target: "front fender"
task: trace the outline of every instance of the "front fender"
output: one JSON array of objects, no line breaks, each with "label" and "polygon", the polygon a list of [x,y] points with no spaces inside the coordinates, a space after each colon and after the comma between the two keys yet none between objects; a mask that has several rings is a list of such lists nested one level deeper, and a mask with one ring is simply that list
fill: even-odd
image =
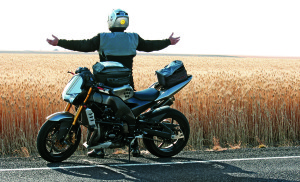
[{"label": "front fender", "polygon": [[[47,119],[47,121],[57,122],[61,122],[60,129],[59,127],[58,137],[56,137],[60,140],[65,138],[71,127],[74,119],[74,115],[68,112],[64,111],[65,112],[57,112],[48,116],[46,119]],[[78,124],[74,127],[76,127],[80,126]]]},{"label": "front fender", "polygon": [[57,121],[68,120],[72,120],[73,122],[74,116],[74,115],[69,112],[64,111],[62,112],[57,112],[52,114],[47,117],[46,116],[46,120],[52,121],[56,121],[59,122]]}]

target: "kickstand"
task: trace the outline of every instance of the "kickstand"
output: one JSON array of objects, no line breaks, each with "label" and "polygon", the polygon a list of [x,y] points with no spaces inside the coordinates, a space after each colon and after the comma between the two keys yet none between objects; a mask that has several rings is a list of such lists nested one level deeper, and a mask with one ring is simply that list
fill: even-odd
[{"label": "kickstand", "polygon": [[130,155],[131,149],[131,145],[130,143],[129,148],[128,154],[129,153],[128,163],[130,163]]},{"label": "kickstand", "polygon": [[136,139],[136,138],[137,137],[133,138],[129,145],[129,149],[128,154],[129,152],[129,157],[128,161],[130,164],[130,155],[131,149],[131,145],[133,145],[133,144]]}]

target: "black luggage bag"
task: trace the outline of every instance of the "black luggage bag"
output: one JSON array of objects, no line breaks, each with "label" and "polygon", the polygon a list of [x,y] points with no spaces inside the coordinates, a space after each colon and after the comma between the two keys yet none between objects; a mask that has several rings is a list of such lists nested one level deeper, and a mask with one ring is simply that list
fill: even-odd
[{"label": "black luggage bag", "polygon": [[103,83],[105,85],[112,87],[119,87],[125,85],[130,84],[131,76],[131,70],[122,64],[118,62],[110,61],[106,61],[104,62],[98,62],[94,65],[93,66],[93,73],[97,82]]},{"label": "black luggage bag", "polygon": [[162,69],[156,71],[157,76],[159,84],[165,88],[169,88],[176,85],[177,84],[184,81],[188,78],[186,70],[181,60],[175,60],[168,65],[166,66]]}]

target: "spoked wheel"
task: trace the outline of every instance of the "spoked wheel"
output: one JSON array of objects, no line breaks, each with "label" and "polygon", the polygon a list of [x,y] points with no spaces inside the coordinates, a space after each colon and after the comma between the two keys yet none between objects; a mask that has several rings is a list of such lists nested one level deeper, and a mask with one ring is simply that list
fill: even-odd
[{"label": "spoked wheel", "polygon": [[[188,141],[190,132],[189,124],[185,116],[180,112],[174,109],[170,109],[166,115],[161,119],[160,123],[164,124],[166,126],[171,130],[172,130],[176,137],[174,139],[170,139],[158,137],[156,136],[146,135],[143,139],[144,144],[148,151],[152,154],[158,157],[170,157],[175,155],[179,153],[186,145]],[[159,125],[157,125],[155,129],[155,127],[152,129],[164,131],[166,129]]]},{"label": "spoked wheel", "polygon": [[39,153],[42,158],[50,162],[60,162],[66,159],[72,155],[76,150],[79,144],[81,137],[81,131],[80,127],[76,126],[73,126],[71,131],[69,132],[69,136],[65,141],[61,141],[57,139],[61,122],[46,121],[44,124],[41,128],[38,135],[37,140],[37,148]]}]

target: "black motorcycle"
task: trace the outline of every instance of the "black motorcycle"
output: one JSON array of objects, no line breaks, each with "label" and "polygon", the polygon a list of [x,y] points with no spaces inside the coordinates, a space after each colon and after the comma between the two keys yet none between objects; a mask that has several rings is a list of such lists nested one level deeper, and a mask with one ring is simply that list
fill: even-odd
[{"label": "black motorcycle", "polygon": [[[82,69],[76,72],[65,88],[62,94],[62,98],[68,103],[64,111],[55,113],[47,117],[45,122],[38,133],[37,142],[37,148],[39,153],[42,158],[50,162],[60,162],[70,157],[76,151],[81,139],[81,124],[87,128],[86,142],[83,145],[88,149],[121,148],[125,146],[129,146],[129,157],[130,155],[130,148],[136,139],[142,138],[145,148],[152,154],[159,157],[170,157],[179,153],[186,145],[189,139],[190,129],[188,121],[184,115],[177,110],[170,108],[175,99],[174,95],[189,83],[192,79],[192,75],[180,75],[171,79],[175,80],[175,84],[171,85],[165,84],[173,81],[163,80],[160,76],[158,81],[143,91],[134,91],[131,86],[127,84],[117,87],[108,86],[95,80],[95,75],[86,69]],[[168,74],[172,76],[182,71],[183,67],[174,69],[171,65]],[[123,67],[113,62],[108,62],[103,67]],[[69,109],[73,106],[76,111],[73,115]]]}]

